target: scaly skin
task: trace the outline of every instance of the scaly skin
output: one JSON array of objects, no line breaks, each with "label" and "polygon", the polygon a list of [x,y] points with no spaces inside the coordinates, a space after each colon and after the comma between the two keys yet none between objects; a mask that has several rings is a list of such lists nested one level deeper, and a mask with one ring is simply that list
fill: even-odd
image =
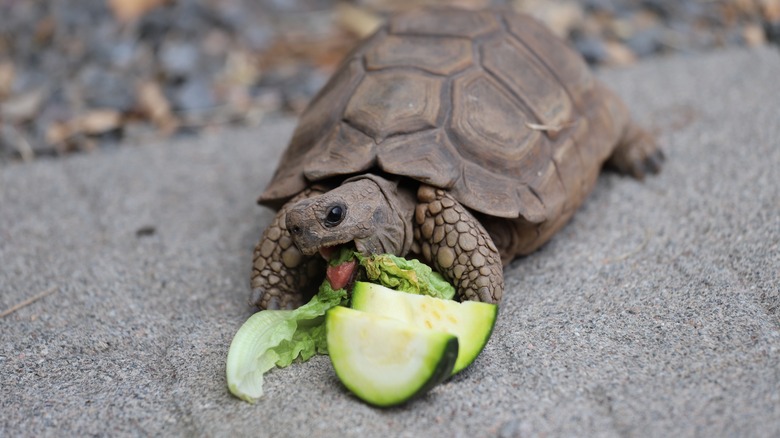
[{"label": "scaly skin", "polygon": [[325,261],[318,256],[305,257],[294,244],[286,225],[286,215],[290,208],[300,200],[324,193],[316,188],[306,190],[285,204],[279,211],[272,222],[266,229],[254,251],[251,285],[253,290],[251,301],[261,309],[293,309],[303,304],[305,299],[304,292],[315,290],[325,275]]},{"label": "scaly skin", "polygon": [[657,174],[660,170],[665,157],[662,150],[658,146],[653,136],[646,131],[634,122],[630,120],[624,132],[620,142],[617,146],[606,163],[617,170],[622,174],[629,175],[641,181],[648,174]]},{"label": "scaly skin", "polygon": [[501,300],[504,286],[502,262],[497,249],[488,233],[475,217],[447,192],[427,186],[422,186],[418,191],[418,205],[415,212],[415,240],[425,261],[433,267],[455,286],[461,301],[470,300],[492,303],[497,303]]}]

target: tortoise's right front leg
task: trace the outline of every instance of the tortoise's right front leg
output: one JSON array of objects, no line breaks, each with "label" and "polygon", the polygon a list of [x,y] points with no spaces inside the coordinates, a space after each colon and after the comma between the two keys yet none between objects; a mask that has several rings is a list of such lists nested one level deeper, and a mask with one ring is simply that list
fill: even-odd
[{"label": "tortoise's right front leg", "polygon": [[454,285],[461,301],[470,300],[492,303],[497,303],[501,300],[504,285],[502,259],[489,234],[474,216],[446,191],[422,185],[418,191],[418,205],[415,212],[415,242],[419,245],[422,258]]},{"label": "tortoise's right front leg", "polygon": [[252,303],[263,309],[290,309],[299,307],[311,293],[315,292],[324,277],[326,261],[317,255],[305,257],[293,243],[285,222],[287,211],[299,200],[323,193],[315,189],[308,189],[283,205],[272,222],[266,229],[254,252],[251,284],[252,288]]}]

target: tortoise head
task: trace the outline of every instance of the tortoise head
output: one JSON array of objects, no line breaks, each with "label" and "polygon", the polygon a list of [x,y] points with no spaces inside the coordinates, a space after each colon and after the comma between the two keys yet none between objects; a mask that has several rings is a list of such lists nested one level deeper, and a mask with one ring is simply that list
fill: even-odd
[{"label": "tortoise head", "polygon": [[350,179],[340,186],[321,195],[301,200],[290,208],[286,216],[286,226],[290,233],[295,244],[304,255],[313,255],[319,252],[327,259],[332,249],[341,245],[352,245],[364,255],[384,253],[405,254],[409,250],[413,238],[412,227],[413,201],[409,193],[400,192],[396,184],[374,175],[366,175]]}]

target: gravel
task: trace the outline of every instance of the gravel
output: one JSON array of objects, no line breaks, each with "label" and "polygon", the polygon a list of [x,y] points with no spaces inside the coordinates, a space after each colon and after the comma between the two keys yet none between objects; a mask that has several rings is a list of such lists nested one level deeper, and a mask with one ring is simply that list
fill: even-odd
[{"label": "gravel", "polygon": [[[186,134],[226,123],[243,126],[256,124],[266,115],[299,114],[359,38],[389,13],[421,4],[450,4],[442,0],[425,0],[421,2],[309,0],[285,1],[222,0],[137,1],[133,0],[63,0],[52,2],[17,0],[0,5],[0,99],[2,132],[15,131],[15,135],[0,135],[0,161],[59,155],[110,144],[102,133],[81,132],[73,121],[107,109],[121,112],[121,125],[143,124],[159,138],[182,132]],[[763,45],[777,40],[780,23],[780,0],[703,2],[694,0],[592,0],[584,2],[565,0],[458,0],[463,7],[508,7],[535,15],[568,40],[592,63],[600,66],[631,65],[639,58],[677,53],[697,53],[723,47]],[[137,90],[150,84],[161,88],[168,114],[152,118]],[[6,116],[8,109],[44,90],[22,117]],[[126,138],[125,130],[119,129],[115,138]]]}]

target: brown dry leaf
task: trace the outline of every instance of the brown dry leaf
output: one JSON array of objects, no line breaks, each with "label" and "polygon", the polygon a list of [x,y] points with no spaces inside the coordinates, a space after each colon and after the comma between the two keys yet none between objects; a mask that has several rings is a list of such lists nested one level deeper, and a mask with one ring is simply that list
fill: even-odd
[{"label": "brown dry leaf", "polygon": [[379,28],[383,21],[381,17],[367,9],[363,8],[347,3],[342,2],[338,4],[336,9],[338,20],[342,28],[343,28],[360,38],[364,38],[371,34]]},{"label": "brown dry leaf", "polygon": [[319,67],[326,69],[333,69],[355,45],[355,38],[337,30],[337,31],[316,40],[299,35],[284,35],[276,39],[258,58],[258,64],[261,70],[268,70],[288,67],[292,69],[302,60],[308,61]]},{"label": "brown dry leaf", "polygon": [[148,81],[138,85],[137,96],[138,102],[141,112],[145,115],[167,135],[175,131],[178,126],[178,120],[173,114],[171,106],[162,89],[158,83],[153,81]]},{"label": "brown dry leaf", "polygon": [[122,124],[122,115],[118,111],[111,109],[97,109],[75,118],[70,121],[71,134],[82,133],[92,135],[104,133],[117,128]]},{"label": "brown dry leaf", "polygon": [[15,68],[13,63],[9,61],[2,61],[0,64],[0,100],[4,99],[11,91],[13,85],[15,74]]},{"label": "brown dry leaf", "polygon": [[153,9],[166,3],[169,0],[107,0],[109,6],[117,20],[121,22],[129,22],[134,21]]},{"label": "brown dry leaf", "polygon": [[780,0],[759,0],[760,7],[763,15],[764,19],[769,22],[776,22],[780,21]]},{"label": "brown dry leaf", "polygon": [[748,46],[755,47],[763,45],[766,43],[766,35],[762,26],[758,24],[749,24],[744,27],[742,31],[742,35],[745,41]]},{"label": "brown dry leaf", "polygon": [[544,23],[559,37],[566,38],[572,29],[580,25],[584,18],[584,13],[583,8],[578,2],[565,0],[552,1],[546,0],[516,0],[513,4],[515,11],[526,13],[536,18]]},{"label": "brown dry leaf", "polygon": [[86,135],[95,135],[107,132],[120,127],[123,122],[122,114],[115,110],[109,109],[96,109],[76,117],[66,122],[55,122],[48,126],[46,133],[46,139],[47,143],[54,146],[61,154],[75,150],[91,150],[97,148],[97,143]]},{"label": "brown dry leaf", "polygon": [[152,120],[159,120],[165,118],[170,117],[172,113],[170,104],[164,94],[162,89],[158,83],[153,81],[148,81],[139,85],[137,92],[138,101],[141,111],[145,114]]},{"label": "brown dry leaf", "polygon": [[741,15],[746,16],[750,16],[755,10],[756,6],[756,2],[753,0],[730,0],[733,6]]},{"label": "brown dry leaf", "polygon": [[614,41],[605,41],[605,48],[608,55],[606,60],[606,64],[616,66],[623,66],[632,64],[636,62],[636,55],[624,44]]},{"label": "brown dry leaf", "polygon": [[71,136],[71,130],[69,126],[65,123],[61,122],[55,122],[50,124],[46,131],[46,142],[51,145],[58,145],[63,143],[67,138]]},{"label": "brown dry leaf", "polygon": [[37,89],[13,96],[9,98],[0,104],[0,118],[7,119],[19,123],[31,120],[38,112],[45,99],[48,94],[48,90],[45,86]]}]

